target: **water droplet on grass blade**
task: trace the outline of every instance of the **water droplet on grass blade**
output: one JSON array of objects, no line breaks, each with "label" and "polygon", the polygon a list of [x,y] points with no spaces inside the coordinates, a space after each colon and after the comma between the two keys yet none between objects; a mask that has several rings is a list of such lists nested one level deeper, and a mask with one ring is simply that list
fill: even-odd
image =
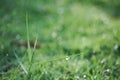
[{"label": "water droplet on grass blade", "polygon": [[83,77],[84,78],[88,77],[84,74]]},{"label": "water droplet on grass blade", "polygon": [[106,79],[110,78],[111,71],[109,70],[111,69],[106,69],[104,72],[104,78],[108,78]]},{"label": "water droplet on grass blade", "polygon": [[110,69],[106,69],[106,72],[110,72]]},{"label": "water droplet on grass blade", "polygon": [[66,59],[67,61],[71,58],[67,56],[65,59]]}]

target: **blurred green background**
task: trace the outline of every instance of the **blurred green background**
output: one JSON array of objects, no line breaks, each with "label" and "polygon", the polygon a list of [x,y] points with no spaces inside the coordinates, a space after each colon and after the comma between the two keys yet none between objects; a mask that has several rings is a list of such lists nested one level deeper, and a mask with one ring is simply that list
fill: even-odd
[{"label": "blurred green background", "polygon": [[[120,0],[4,0],[0,2],[0,78],[3,80],[9,80],[7,79],[14,80],[43,80],[86,80],[119,80],[120,68],[120,29]],[[28,35],[27,34],[27,30],[26,23],[28,23],[29,34],[30,42],[30,47],[33,47],[32,43],[34,44],[37,36],[38,40],[37,45],[41,47],[35,49],[34,56],[33,60],[29,63],[28,54],[26,46],[28,41],[27,40]],[[26,68],[29,74],[25,74],[14,55],[14,50],[20,59],[21,62]],[[26,13],[28,16],[28,22],[26,22]],[[29,69],[30,63],[32,66],[30,70]],[[28,76],[29,75],[32,77],[28,78]],[[33,48],[30,49],[33,51]]]}]

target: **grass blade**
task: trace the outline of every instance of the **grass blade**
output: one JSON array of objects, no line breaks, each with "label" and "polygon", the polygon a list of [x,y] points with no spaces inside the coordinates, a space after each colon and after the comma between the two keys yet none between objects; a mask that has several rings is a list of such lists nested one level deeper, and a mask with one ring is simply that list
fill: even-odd
[{"label": "grass blade", "polygon": [[17,55],[15,51],[14,50],[14,54],[17,60],[23,71],[27,74],[28,74],[28,73],[24,66]]},{"label": "grass blade", "polygon": [[28,14],[26,12],[26,26],[27,30],[26,28],[27,32],[27,40],[28,46],[27,44],[28,47],[27,52],[29,57],[29,61],[31,61],[31,52],[30,43],[29,34],[29,30],[28,26],[29,28],[28,19]]}]

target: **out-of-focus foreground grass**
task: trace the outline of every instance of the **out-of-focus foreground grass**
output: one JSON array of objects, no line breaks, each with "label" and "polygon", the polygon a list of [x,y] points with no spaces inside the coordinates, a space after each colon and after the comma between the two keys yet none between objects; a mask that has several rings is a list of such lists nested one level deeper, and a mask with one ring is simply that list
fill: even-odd
[{"label": "out-of-focus foreground grass", "polygon": [[[86,0],[87,1],[81,0],[42,0],[20,0],[18,1],[14,0],[5,0],[0,2],[0,62],[0,78],[3,80],[42,80],[119,80],[120,78],[119,73],[120,75],[120,21],[119,17],[120,11],[119,13],[120,3],[116,0],[115,1],[109,0],[90,0],[92,1]],[[31,55],[34,53],[31,63],[29,60],[28,50],[25,47],[27,43],[27,39],[28,35],[27,36],[26,21],[26,12],[28,16],[29,41],[30,39],[31,43],[35,43],[36,37],[38,42],[37,45],[41,47],[35,49],[31,48]],[[21,63],[26,70],[26,71],[22,68]],[[16,58],[15,53],[20,59]]]}]

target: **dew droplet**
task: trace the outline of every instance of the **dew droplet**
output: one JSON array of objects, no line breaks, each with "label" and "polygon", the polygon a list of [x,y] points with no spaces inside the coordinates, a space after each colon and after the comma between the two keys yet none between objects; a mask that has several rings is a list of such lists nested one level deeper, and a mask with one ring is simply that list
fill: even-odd
[{"label": "dew droplet", "polygon": [[106,69],[106,72],[110,72],[110,69]]},{"label": "dew droplet", "polygon": [[65,59],[66,59],[67,61],[71,58],[67,56]]},{"label": "dew droplet", "polygon": [[84,78],[88,77],[84,74],[83,77]]},{"label": "dew droplet", "polygon": [[106,69],[104,73],[104,75],[105,73],[104,78],[109,78],[111,73],[110,70],[111,69]]}]

